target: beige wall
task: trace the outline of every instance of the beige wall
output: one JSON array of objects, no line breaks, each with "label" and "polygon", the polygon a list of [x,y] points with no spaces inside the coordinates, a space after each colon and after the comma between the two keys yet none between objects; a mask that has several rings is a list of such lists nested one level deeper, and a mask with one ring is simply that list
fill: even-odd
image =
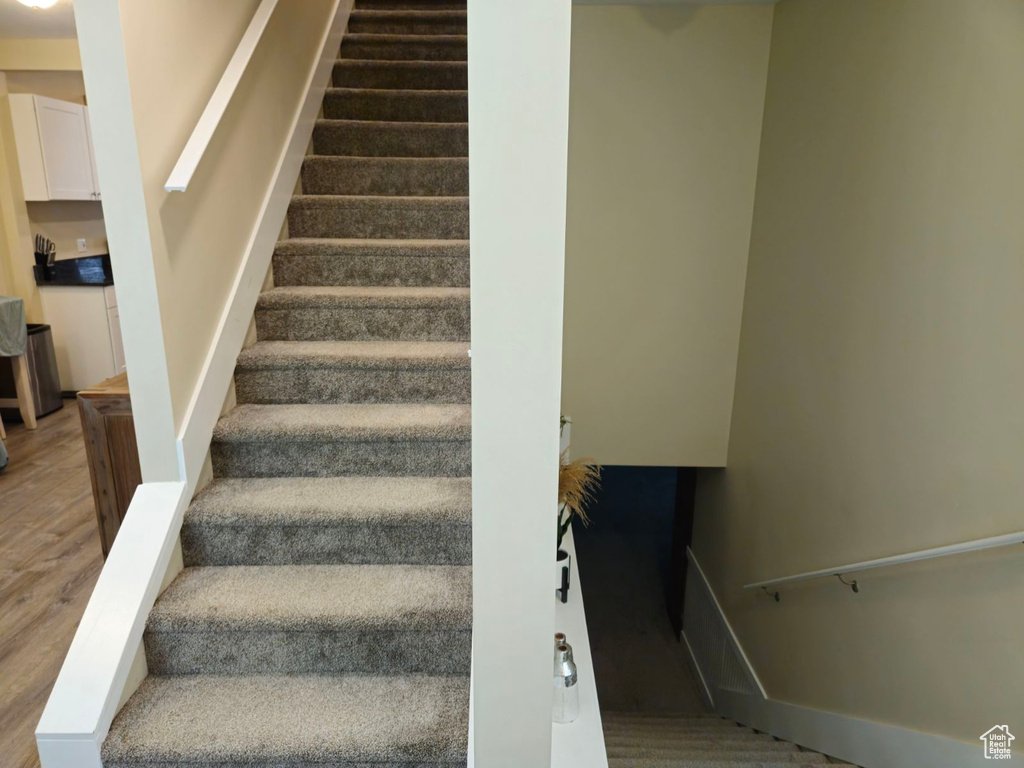
[{"label": "beige wall", "polygon": [[316,45],[326,28],[333,3],[329,0],[283,0],[272,18],[187,193],[168,193],[162,188],[259,3],[255,0],[212,4],[204,0],[162,0],[144,3],[122,1],[120,11],[157,283],[176,427],[180,427],[231,288],[304,91],[309,72],[319,52]]},{"label": "beige wall", "polygon": [[1024,487],[1024,214],[1024,4],[1013,0],[783,0],[776,8],[729,456],[728,470],[701,474],[694,546],[753,664],[772,698],[977,742],[979,734],[1024,712],[1024,666],[1022,662],[1024,572],[1021,547],[863,573],[857,596],[831,578],[783,589],[781,604],[739,588],[746,582],[1022,530]]},{"label": "beige wall", "polygon": [[45,38],[0,38],[0,70],[81,71],[81,63],[77,41],[72,38],[67,39]]},{"label": "beige wall", "polygon": [[767,6],[678,7],[580,6],[573,7],[563,387],[563,412],[573,417],[574,452],[607,464],[713,466],[725,463],[773,10]]},{"label": "beige wall", "polygon": [[76,71],[9,70],[6,74],[9,93],[32,93],[81,104],[86,104],[84,79],[81,70]]}]

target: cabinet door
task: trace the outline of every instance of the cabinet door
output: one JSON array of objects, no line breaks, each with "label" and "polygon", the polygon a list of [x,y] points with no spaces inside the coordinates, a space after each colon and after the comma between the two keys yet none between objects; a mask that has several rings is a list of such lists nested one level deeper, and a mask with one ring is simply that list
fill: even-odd
[{"label": "cabinet door", "polygon": [[93,141],[93,136],[91,128],[90,115],[88,106],[84,106],[84,111],[87,139],[89,151],[90,165],[93,178],[94,188],[94,197],[97,201],[101,199],[99,180],[96,165]]},{"label": "cabinet door", "polygon": [[85,115],[84,106],[40,96],[34,96],[48,192],[51,200],[94,200],[95,187],[90,156],[90,147]]}]

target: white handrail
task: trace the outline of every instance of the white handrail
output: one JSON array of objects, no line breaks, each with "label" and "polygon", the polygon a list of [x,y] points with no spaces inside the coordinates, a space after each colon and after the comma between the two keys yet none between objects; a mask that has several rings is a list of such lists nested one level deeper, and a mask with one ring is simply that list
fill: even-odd
[{"label": "white handrail", "polygon": [[182,152],[165,185],[167,191],[185,191],[205,152],[228,106],[275,8],[279,0],[261,0],[260,4]]},{"label": "white handrail", "polygon": [[744,585],[744,589],[759,589],[818,578],[839,576],[873,569],[976,551],[1019,544],[1024,544],[1024,531],[1014,533],[907,553],[803,573]]},{"label": "white handrail", "polygon": [[121,700],[145,627],[146,619],[156,599],[179,536],[184,510],[189,499],[185,482],[144,483],[138,487],[94,589],[35,733],[42,768],[102,768],[100,749]]}]

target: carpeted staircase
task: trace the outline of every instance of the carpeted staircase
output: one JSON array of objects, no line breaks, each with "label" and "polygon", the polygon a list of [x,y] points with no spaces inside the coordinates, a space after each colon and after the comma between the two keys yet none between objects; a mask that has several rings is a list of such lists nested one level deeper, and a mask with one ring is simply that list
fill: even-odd
[{"label": "carpeted staircase", "polygon": [[602,716],[610,768],[811,768],[840,762],[821,754],[807,751],[794,744],[782,741],[713,715],[680,715],[649,713],[626,713],[604,712]]},{"label": "carpeted staircase", "polygon": [[181,535],[186,568],[157,600],[144,635],[149,675],[115,720],[102,750],[106,768],[358,766],[362,768],[466,766],[471,626],[470,413],[467,77],[464,0],[357,0],[314,134],[314,153],[303,162],[301,194],[294,197],[288,215],[289,238],[279,243],[273,261],[274,287],[261,295],[256,310],[257,343],[243,351],[236,368],[236,407],[217,425],[211,449],[215,480],[197,496],[186,514]]}]

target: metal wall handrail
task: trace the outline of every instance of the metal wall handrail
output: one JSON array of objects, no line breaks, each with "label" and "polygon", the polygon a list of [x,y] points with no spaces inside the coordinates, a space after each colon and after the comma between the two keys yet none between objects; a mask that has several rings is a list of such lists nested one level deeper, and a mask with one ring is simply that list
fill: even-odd
[{"label": "metal wall handrail", "polygon": [[[745,589],[762,589],[825,577],[838,577],[842,580],[844,575],[895,565],[938,558],[975,551],[1001,547],[1024,543],[1024,531],[981,539],[963,543],[939,547],[817,570],[743,585]],[[858,592],[857,582],[843,582]]]}]

